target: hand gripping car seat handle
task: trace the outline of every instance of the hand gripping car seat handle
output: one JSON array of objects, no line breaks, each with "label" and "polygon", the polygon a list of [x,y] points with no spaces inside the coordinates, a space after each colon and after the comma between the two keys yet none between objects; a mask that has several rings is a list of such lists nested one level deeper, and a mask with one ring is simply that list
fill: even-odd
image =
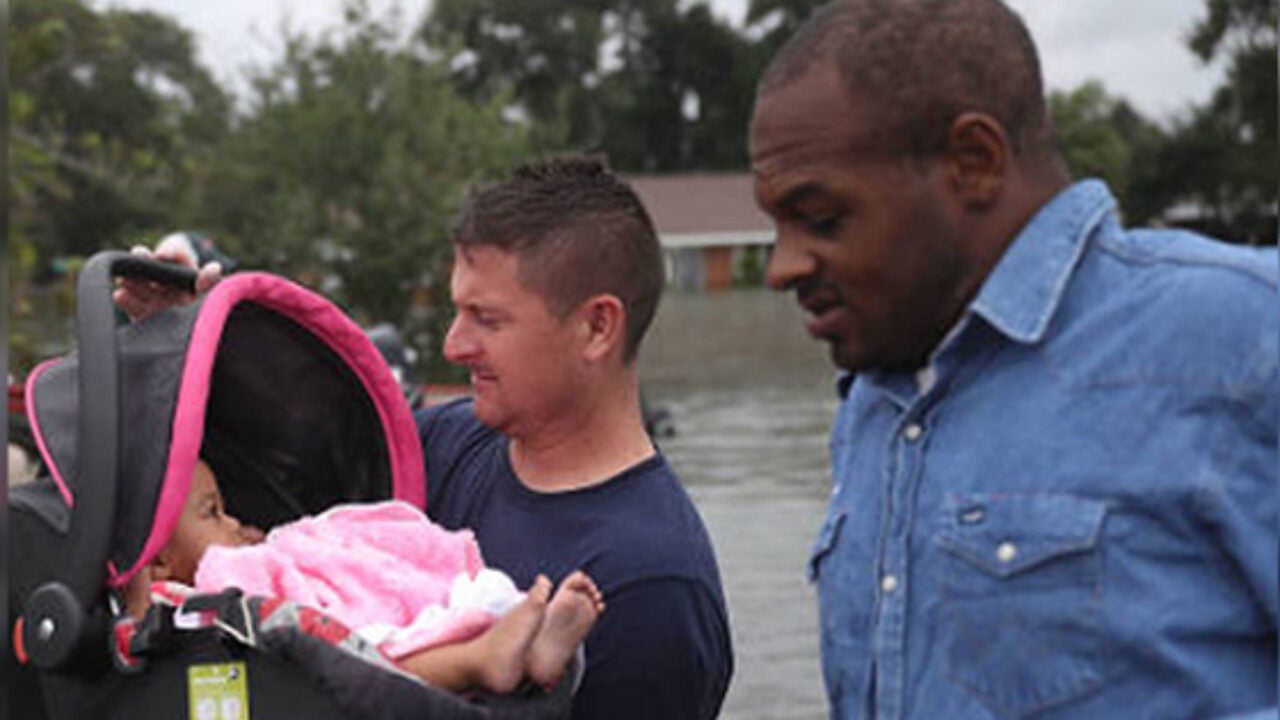
[{"label": "hand gripping car seat handle", "polygon": [[117,355],[114,308],[111,301],[114,275],[155,280],[194,292],[196,273],[191,269],[148,260],[120,251],[104,251],[92,256],[80,273],[77,289],[77,339],[79,350],[77,457],[74,504],[71,510],[67,550],[59,579],[36,588],[23,613],[23,643],[32,663],[45,670],[68,668],[101,638],[100,648],[105,649],[106,618],[100,610],[106,577],[106,567],[115,519],[121,421],[119,364]]}]

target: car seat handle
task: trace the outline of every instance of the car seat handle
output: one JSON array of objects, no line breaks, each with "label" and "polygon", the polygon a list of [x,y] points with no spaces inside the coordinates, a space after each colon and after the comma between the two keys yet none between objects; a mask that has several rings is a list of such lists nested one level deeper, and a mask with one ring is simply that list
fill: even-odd
[{"label": "car seat handle", "polygon": [[197,271],[189,267],[130,254],[123,253],[112,262],[111,275],[134,279],[156,281],[194,294],[196,290]]},{"label": "car seat handle", "polygon": [[145,260],[121,251],[104,251],[91,256],[78,277],[76,334],[79,351],[78,402],[74,490],[65,555],[55,580],[37,588],[27,601],[23,614],[26,650],[36,665],[46,669],[66,668],[83,657],[81,650],[100,632],[100,608],[105,606],[107,566],[116,517],[119,447],[123,417],[120,405],[120,378],[116,344],[116,326],[112,293],[114,276],[124,271],[144,273],[143,277],[155,277]]},{"label": "car seat handle", "polygon": [[115,313],[112,301],[113,279],[117,267],[141,268],[136,256],[120,251],[104,251],[91,256],[80,273],[77,289],[77,339],[79,355],[76,500],[71,510],[69,536],[70,562],[76,571],[67,576],[67,584],[86,609],[93,607],[104,594],[108,558],[116,517],[122,415],[119,364],[117,353]]}]

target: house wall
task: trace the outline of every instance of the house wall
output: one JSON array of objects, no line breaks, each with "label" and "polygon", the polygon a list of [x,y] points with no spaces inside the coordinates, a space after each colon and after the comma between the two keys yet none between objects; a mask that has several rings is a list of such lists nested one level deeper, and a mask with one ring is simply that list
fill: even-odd
[{"label": "house wall", "polygon": [[672,249],[668,248],[664,252],[667,273],[666,279],[669,286],[683,292],[702,292],[704,284],[703,261],[702,252],[697,248],[680,248]]},{"label": "house wall", "polygon": [[713,246],[699,247],[664,247],[664,259],[667,283],[670,288],[683,292],[713,292],[744,284],[751,286],[763,284],[763,271],[769,257],[771,245],[754,245]]},{"label": "house wall", "polygon": [[704,275],[703,291],[717,291],[729,289],[733,284],[734,269],[733,258],[733,248],[728,246],[715,246],[702,248],[703,257]]}]

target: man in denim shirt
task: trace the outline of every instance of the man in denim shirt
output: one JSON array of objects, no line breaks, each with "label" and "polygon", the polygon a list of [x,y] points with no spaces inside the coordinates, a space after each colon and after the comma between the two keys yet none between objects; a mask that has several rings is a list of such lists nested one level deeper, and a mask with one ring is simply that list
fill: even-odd
[{"label": "man in denim shirt", "polygon": [[1054,146],[1034,46],[1019,18],[996,0],[849,1],[819,9],[777,55],[761,82],[749,139],[758,203],[777,223],[777,244],[767,272],[771,287],[795,290],[813,336],[829,343],[835,363],[845,370],[831,445],[834,491],[808,567],[819,593],[824,672],[833,717],[890,720],[1276,717],[1277,645],[1277,256],[1176,231],[1126,231],[1106,185],[1094,179],[1072,184]]}]

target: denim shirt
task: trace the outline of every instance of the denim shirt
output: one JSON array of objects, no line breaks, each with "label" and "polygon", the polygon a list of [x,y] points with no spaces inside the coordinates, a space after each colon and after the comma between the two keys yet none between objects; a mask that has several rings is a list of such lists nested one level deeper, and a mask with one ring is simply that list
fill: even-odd
[{"label": "denim shirt", "polygon": [[819,594],[823,668],[833,717],[844,719],[1206,719],[1273,708],[1259,717],[1275,718],[1277,665],[1277,424],[1280,387],[1277,377],[1277,257],[1274,251],[1228,246],[1177,230],[1124,231],[1106,185],[1093,179],[1075,184],[1045,205],[1016,238],[948,338],[933,353],[927,373],[845,375],[831,442],[833,492],[808,568]]}]

